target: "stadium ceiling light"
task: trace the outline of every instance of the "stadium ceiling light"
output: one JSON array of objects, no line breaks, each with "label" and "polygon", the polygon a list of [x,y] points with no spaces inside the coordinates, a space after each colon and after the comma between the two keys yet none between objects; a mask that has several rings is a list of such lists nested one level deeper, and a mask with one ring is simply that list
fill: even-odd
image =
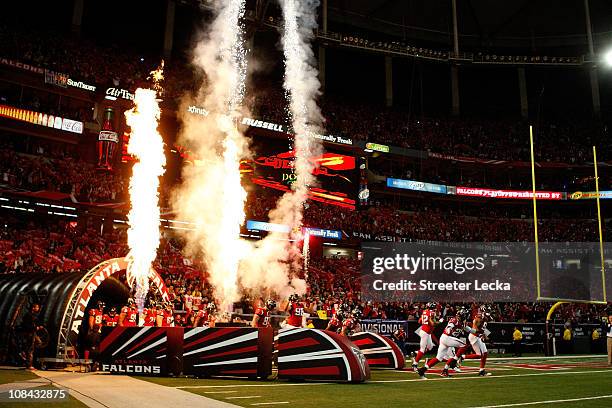
[{"label": "stadium ceiling light", "polygon": [[606,52],[604,55],[604,60],[607,66],[612,67],[612,49],[611,49],[607,51]]}]

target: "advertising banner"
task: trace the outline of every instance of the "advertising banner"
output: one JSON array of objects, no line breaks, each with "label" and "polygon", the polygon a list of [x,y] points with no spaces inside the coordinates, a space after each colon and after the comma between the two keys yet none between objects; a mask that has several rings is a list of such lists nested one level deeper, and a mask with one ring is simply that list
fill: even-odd
[{"label": "advertising banner", "polygon": [[4,117],[23,122],[27,122],[35,125],[58,129],[72,133],[82,134],[84,127],[83,122],[46,114],[29,110],[12,107],[4,105],[0,105],[0,117]]},{"label": "advertising banner", "polygon": [[365,150],[378,151],[378,152],[389,153],[390,149],[390,147],[386,145],[376,143],[368,142],[367,142],[365,146]]},{"label": "advertising banner", "polygon": [[387,187],[427,192],[443,194],[447,194],[447,186],[417,181],[392,178],[387,178]]},{"label": "advertising banner", "polygon": [[256,231],[275,232],[286,233],[290,233],[290,228],[286,225],[270,223],[261,221],[247,220],[246,226],[247,230]]},{"label": "advertising banner", "polygon": [[[510,199],[533,199],[533,192],[526,190],[505,190],[456,186],[456,194],[462,196],[483,197],[487,198]],[[564,192],[544,191],[536,191],[536,199],[543,200],[560,200],[564,199]]]},{"label": "advertising banner", "polygon": [[[592,191],[590,192],[577,192],[571,193],[569,197],[571,200],[590,199],[596,199],[597,197],[597,192]],[[612,199],[612,191],[608,190],[606,191],[599,191],[599,198],[602,199]]]},{"label": "advertising banner", "polygon": [[333,230],[313,228],[304,228],[304,232],[309,234],[312,236],[320,237],[322,238],[339,240],[342,239],[342,232],[338,230]]},{"label": "advertising banner", "polygon": [[65,88],[67,87],[68,78],[67,74],[57,72],[46,69],[45,70],[45,83],[48,84],[59,86]]}]

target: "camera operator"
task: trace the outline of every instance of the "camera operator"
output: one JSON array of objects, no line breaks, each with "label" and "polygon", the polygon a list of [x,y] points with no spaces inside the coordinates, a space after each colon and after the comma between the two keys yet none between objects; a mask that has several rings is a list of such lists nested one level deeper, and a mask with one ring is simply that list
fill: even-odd
[{"label": "camera operator", "polygon": [[22,322],[21,326],[24,337],[25,359],[27,369],[32,369],[33,367],[34,354],[35,350],[42,342],[38,336],[36,331],[43,329],[43,327],[39,321],[40,305],[34,302],[29,312],[25,316]]}]

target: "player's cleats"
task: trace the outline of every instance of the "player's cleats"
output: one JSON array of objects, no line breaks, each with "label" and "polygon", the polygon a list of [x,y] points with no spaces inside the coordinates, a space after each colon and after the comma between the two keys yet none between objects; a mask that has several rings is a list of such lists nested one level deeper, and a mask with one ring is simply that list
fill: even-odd
[{"label": "player's cleats", "polygon": [[490,373],[483,369],[479,371],[478,376],[491,376],[491,373]]},{"label": "player's cleats", "polygon": [[415,373],[418,372],[418,364],[414,363],[413,365],[412,363],[412,368]]},{"label": "player's cleats", "polygon": [[461,373],[462,371],[460,367],[456,367],[452,369],[454,370],[453,371],[457,373]]},{"label": "player's cleats", "polygon": [[440,377],[451,377],[451,375],[449,373],[448,369],[443,369],[440,375],[442,376]]},{"label": "player's cleats", "polygon": [[427,376],[426,378],[425,374],[427,370],[425,367],[422,367],[418,369],[417,372],[418,373],[420,378],[423,379],[427,379]]}]

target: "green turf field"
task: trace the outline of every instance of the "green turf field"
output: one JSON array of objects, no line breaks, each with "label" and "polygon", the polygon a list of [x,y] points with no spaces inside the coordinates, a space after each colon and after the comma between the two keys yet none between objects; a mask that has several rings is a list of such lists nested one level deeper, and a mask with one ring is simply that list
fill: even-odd
[{"label": "green turf field", "polygon": [[[292,383],[284,381],[250,381],[215,379],[168,378],[149,378],[145,380],[171,387],[180,387],[184,390],[244,407],[276,407],[289,406],[293,408],[333,407],[417,407],[421,408],[447,406],[455,408],[468,407],[519,407],[523,406],[586,407],[612,407],[612,369],[606,366],[604,358],[574,359],[570,358],[551,360],[543,358],[526,360],[503,360],[491,361],[488,365],[493,376],[488,377],[477,377],[474,363],[468,363],[462,374],[455,374],[453,378],[442,378],[436,373],[428,374],[428,380],[422,380],[414,373],[407,371],[372,370],[372,379],[364,384],[340,384]],[[519,367],[512,364],[528,364]]]}]

